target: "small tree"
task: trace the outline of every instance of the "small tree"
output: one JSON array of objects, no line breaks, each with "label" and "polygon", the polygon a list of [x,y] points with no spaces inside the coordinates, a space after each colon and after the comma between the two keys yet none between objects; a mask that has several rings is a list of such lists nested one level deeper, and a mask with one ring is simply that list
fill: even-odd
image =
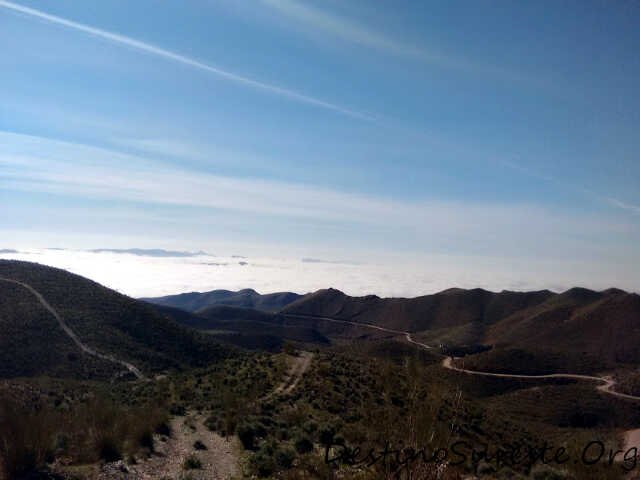
[{"label": "small tree", "polygon": [[297,351],[295,347],[292,343],[288,342],[285,342],[283,346],[283,352],[288,355],[296,355]]}]

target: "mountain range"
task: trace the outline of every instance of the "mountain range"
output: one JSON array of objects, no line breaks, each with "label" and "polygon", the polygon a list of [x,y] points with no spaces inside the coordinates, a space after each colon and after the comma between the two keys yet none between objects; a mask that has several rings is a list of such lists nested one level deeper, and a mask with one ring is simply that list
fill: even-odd
[{"label": "mountain range", "polygon": [[482,355],[497,358],[490,366],[499,370],[517,367],[513,363],[513,359],[522,358],[545,364],[544,371],[556,369],[577,368],[581,371],[613,367],[622,364],[640,364],[640,296],[617,289],[610,289],[598,292],[582,288],[573,288],[562,293],[547,291],[522,292],[504,291],[496,293],[480,289],[467,290],[454,288],[439,293],[413,298],[380,298],[376,296],[351,297],[335,289],[320,290],[286,306],[281,313],[325,317],[373,324],[396,330],[412,332],[416,338],[432,343],[457,346],[480,345],[490,346],[492,351]]},{"label": "mountain range", "polygon": [[[253,474],[266,476],[276,468],[289,469],[294,463],[276,463],[279,458],[307,459],[329,437],[357,445],[363,438],[403,440],[418,424],[421,444],[435,439],[436,445],[450,441],[452,420],[459,425],[457,434],[475,446],[495,442],[524,442],[538,448],[543,439],[577,439],[576,445],[586,444],[596,435],[615,443],[624,429],[638,428],[640,419],[635,399],[605,393],[595,378],[579,378],[579,372],[613,376],[617,394],[638,395],[637,370],[640,360],[637,346],[640,339],[640,296],[614,289],[598,292],[577,287],[561,293],[547,291],[523,292],[452,289],[415,298],[352,297],[332,288],[302,296],[284,293],[264,295],[248,290],[171,296],[164,306],[131,298],[70,272],[33,263],[0,259],[0,478],[21,478],[17,473],[66,467],[50,457],[71,458],[73,470],[90,462],[95,470],[113,467],[115,459],[127,459],[126,469],[146,468],[156,475],[158,462],[184,469],[188,458],[198,459],[237,436]],[[465,374],[470,372],[539,373],[571,373],[560,378],[528,379]],[[578,464],[573,475],[552,478],[614,478],[601,469],[586,477]],[[221,440],[205,450],[196,446],[213,438]],[[122,463],[116,475],[97,478],[122,478]],[[406,412],[427,412],[424,418]],[[55,452],[39,446],[56,445]],[[320,456],[310,465],[322,465]]]},{"label": "mountain range", "polygon": [[[640,296],[613,288],[599,292],[577,287],[561,293],[546,290],[527,292],[508,291],[494,292],[478,289],[453,288],[434,294],[411,298],[381,298],[375,295],[353,297],[331,288],[304,295],[297,295],[290,292],[262,295],[251,289],[234,292],[219,290],[203,293],[190,293],[148,300],[186,309],[208,320],[207,328],[230,328],[231,324],[256,332],[277,324],[279,337],[295,328],[305,328],[314,333],[303,336],[309,341],[323,337],[330,341],[385,336],[382,332],[353,325],[324,321],[320,317],[371,324],[393,330],[411,332],[417,339],[446,349],[451,353],[465,353],[491,350],[472,358],[479,366],[496,371],[516,371],[522,373],[545,373],[553,371],[571,371],[590,372],[640,362]],[[244,309],[220,308],[220,304]]]},{"label": "mountain range", "polygon": [[[286,341],[319,347],[361,339],[390,338],[403,341],[405,337],[397,332],[410,332],[414,340],[433,346],[448,354],[479,353],[468,357],[468,361],[483,369],[524,373],[539,373],[555,371],[592,372],[640,363],[640,296],[615,289],[598,292],[582,288],[574,288],[562,293],[548,291],[520,292],[453,289],[414,298],[351,297],[335,289],[324,289],[305,295],[286,292],[261,295],[253,290],[197,292],[138,300],[120,294],[89,280],[65,271],[33,263],[1,260],[0,277],[25,283],[41,294],[88,346],[107,355],[116,355],[147,372],[204,364],[234,353],[233,346],[253,349],[278,350]],[[0,280],[0,327],[4,333],[0,339],[0,376],[36,375],[45,373],[72,374],[87,377],[113,374],[118,366],[103,359],[80,354],[73,342],[31,292],[19,284]],[[374,330],[359,323],[383,327]]]}]

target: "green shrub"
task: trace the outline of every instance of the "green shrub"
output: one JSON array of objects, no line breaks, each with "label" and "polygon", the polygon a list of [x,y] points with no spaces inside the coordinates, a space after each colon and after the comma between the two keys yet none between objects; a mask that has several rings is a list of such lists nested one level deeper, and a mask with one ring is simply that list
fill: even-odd
[{"label": "green shrub", "polygon": [[296,451],[300,454],[308,453],[313,450],[313,442],[305,435],[301,435],[296,439],[294,444]]},{"label": "green shrub", "polygon": [[170,406],[169,412],[170,414],[176,416],[185,416],[186,414],[186,409],[184,405],[180,404],[174,404]]},{"label": "green shrub", "polygon": [[296,347],[291,343],[286,341],[283,345],[282,350],[285,354],[292,355],[296,355],[297,351],[296,352]]},{"label": "green shrub", "polygon": [[294,450],[289,447],[285,447],[278,449],[275,453],[275,460],[277,465],[285,469],[289,469],[292,465],[295,458],[296,458],[296,454]]},{"label": "green shrub", "polygon": [[566,473],[544,465],[540,466],[536,466],[531,473],[531,477],[535,480],[564,480],[568,478],[567,472]]},{"label": "green shrub", "polygon": [[171,436],[171,429],[169,425],[166,421],[164,421],[155,426],[155,433],[166,436]]},{"label": "green shrub", "polygon": [[253,456],[251,460],[251,465],[254,471],[261,477],[267,477],[271,475],[275,472],[276,468],[276,464],[274,459],[272,455],[267,452],[261,451]]},{"label": "green shrub", "polygon": [[54,403],[33,407],[0,401],[0,478],[15,478],[43,468],[58,457],[66,456],[76,463],[91,463],[99,460],[110,462],[133,456],[142,448],[153,450],[153,431],[165,414],[162,410],[146,405],[142,407],[130,407],[116,403],[103,394],[95,392],[67,409],[55,408]]},{"label": "green shrub", "polygon": [[183,469],[188,470],[196,469],[200,469],[202,468],[202,464],[200,460],[194,455],[188,455],[190,456],[186,457],[183,463]]},{"label": "green shrub", "polygon": [[205,426],[211,431],[215,431],[219,430],[218,425],[219,420],[218,420],[217,416],[213,415],[209,415],[206,419],[204,423]]},{"label": "green shrub", "polygon": [[118,446],[116,442],[113,438],[108,437],[104,437],[99,441],[97,446],[99,458],[107,462],[112,462],[117,461],[122,459],[122,455]]},{"label": "green shrub", "polygon": [[313,421],[308,421],[304,423],[302,428],[305,432],[310,434],[315,432],[318,428],[318,425]]},{"label": "green shrub", "polygon": [[325,445],[329,445],[333,443],[336,432],[336,428],[331,425],[325,425],[321,427],[318,433],[318,437],[321,444]]},{"label": "green shrub", "polygon": [[141,447],[146,448],[152,452],[154,451],[154,440],[151,431],[147,430],[146,430],[141,433],[139,440],[139,443]]},{"label": "green shrub", "polygon": [[262,424],[258,422],[247,421],[242,423],[237,427],[236,431],[239,438],[243,446],[247,450],[253,450],[256,448],[255,443],[258,437],[266,435],[266,429]]}]

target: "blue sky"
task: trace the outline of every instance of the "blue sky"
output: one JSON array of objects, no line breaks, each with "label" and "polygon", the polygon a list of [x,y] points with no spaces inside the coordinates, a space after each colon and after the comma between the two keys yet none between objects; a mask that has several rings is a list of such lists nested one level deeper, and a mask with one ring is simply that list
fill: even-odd
[{"label": "blue sky", "polygon": [[[0,1],[0,177],[3,248],[70,246],[81,248],[129,247],[237,250],[294,256],[371,259],[392,265],[398,255],[419,258],[446,254],[453,269],[491,258],[504,271],[526,262],[555,261],[560,272],[572,262],[589,264],[607,282],[638,291],[640,276],[632,266],[640,264],[640,100],[636,92],[640,69],[640,6],[633,2],[399,2],[389,3],[289,0],[159,2],[143,1]],[[526,286],[553,285],[554,275],[545,269]],[[568,281],[599,286],[600,279],[578,276]],[[484,267],[475,281],[479,285],[489,284]]]}]

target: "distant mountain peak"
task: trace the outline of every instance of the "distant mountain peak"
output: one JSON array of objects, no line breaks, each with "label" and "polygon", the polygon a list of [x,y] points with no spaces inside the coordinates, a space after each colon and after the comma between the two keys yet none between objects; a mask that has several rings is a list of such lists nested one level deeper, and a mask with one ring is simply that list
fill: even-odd
[{"label": "distant mountain peak", "polygon": [[299,299],[303,296],[292,292],[279,292],[267,294],[260,294],[255,290],[250,288],[246,288],[238,291],[233,291],[220,289],[203,292],[192,292],[188,294],[180,294],[151,298],[143,298],[142,300],[159,305],[177,308],[191,312],[196,312],[212,306],[221,305],[232,307],[237,307],[250,308],[267,312],[275,312],[280,310],[287,305]]}]

